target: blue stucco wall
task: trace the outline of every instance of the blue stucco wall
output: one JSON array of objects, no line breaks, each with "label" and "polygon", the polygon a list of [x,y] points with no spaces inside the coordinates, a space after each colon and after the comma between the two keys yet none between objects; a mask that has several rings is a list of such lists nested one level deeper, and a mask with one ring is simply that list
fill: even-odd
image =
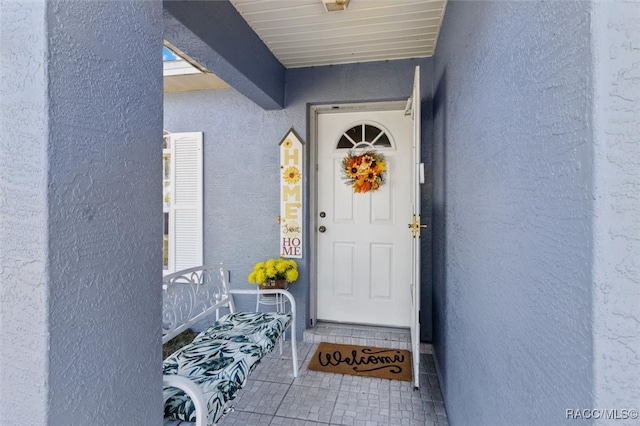
[{"label": "blue stucco wall", "polygon": [[[3,46],[0,52],[0,126],[3,133],[0,142],[0,419],[11,424],[19,424],[25,421],[24,413],[29,412],[31,424],[46,424],[48,391],[46,383],[49,371],[48,350],[47,230],[46,193],[44,189],[47,179],[48,109],[46,68],[47,34],[45,24],[45,3],[30,2],[25,4],[2,2],[0,6],[0,36]],[[39,66],[22,66],[31,61]]]},{"label": "blue stucco wall", "polygon": [[[295,121],[288,110],[266,111],[232,88],[224,90],[166,93],[164,103],[165,129],[172,132],[202,131],[204,135],[204,260],[206,264],[223,261],[231,273],[231,285],[236,288],[247,284],[247,276],[256,262],[278,256],[279,226],[276,219],[279,214],[279,142]],[[291,290],[298,300],[305,297],[308,281],[301,278]],[[236,297],[240,309],[255,309],[255,298]],[[304,262],[298,262],[303,269]]]},{"label": "blue stucco wall", "polygon": [[[313,103],[394,100],[406,99],[411,95],[414,65],[421,65],[423,80],[431,81],[431,61],[425,59],[287,70],[286,107],[278,111],[266,111],[233,89],[165,94],[165,129],[171,132],[204,131],[204,194],[205,262],[224,261],[231,272],[231,285],[246,286],[246,276],[255,262],[278,254],[279,227],[275,220],[279,213],[279,156],[278,143],[291,126],[307,141],[307,104]],[[304,329],[308,323],[309,277],[309,246],[301,263],[301,278],[292,286],[292,292],[300,305],[298,331]],[[424,84],[423,91],[424,162],[429,162],[431,157],[430,130],[430,84]],[[430,311],[430,262],[426,260],[424,264],[423,284],[425,309]],[[430,197],[425,193],[423,210],[427,219],[430,211]],[[430,241],[427,235],[424,240],[425,258],[430,259]],[[239,305],[248,309],[254,306],[254,299],[243,299]],[[309,240],[308,216],[311,212],[306,208],[307,221],[304,226],[307,245]],[[424,327],[428,339],[430,335],[430,324]],[[304,178],[308,197],[308,179]],[[308,147],[304,155],[308,162]]]},{"label": "blue stucco wall", "polygon": [[450,425],[520,425],[563,424],[567,408],[592,408],[591,277],[591,251],[592,135],[589,118],[591,109],[590,45],[590,8],[587,2],[450,2],[435,57],[434,142],[434,345]]},{"label": "blue stucco wall", "polygon": [[592,15],[593,79],[594,96],[597,107],[593,110],[594,144],[593,273],[594,407],[640,408],[640,278],[640,120],[640,50],[637,46],[640,41],[640,3],[635,1],[610,3],[594,2]]},{"label": "blue stucco wall", "polygon": [[162,43],[162,10],[161,1],[123,2],[34,1],[0,3],[1,55],[0,170],[0,425],[157,425],[162,423],[161,287],[161,245],[162,219],[155,213],[161,210],[161,157],[162,117],[162,65],[159,54]]}]

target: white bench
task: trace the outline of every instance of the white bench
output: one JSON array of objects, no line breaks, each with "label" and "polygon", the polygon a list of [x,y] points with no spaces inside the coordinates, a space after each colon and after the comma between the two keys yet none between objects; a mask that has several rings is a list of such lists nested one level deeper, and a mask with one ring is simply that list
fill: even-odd
[{"label": "white bench", "polygon": [[[283,338],[285,330],[291,326],[291,340],[293,376],[297,378],[298,370],[295,325],[296,306],[294,297],[286,290],[229,290],[228,272],[221,263],[215,266],[203,266],[187,269],[163,277],[163,343],[167,342],[200,321],[215,314],[216,322],[195,337],[193,341],[172,354],[163,362],[164,408],[166,417],[195,423],[196,426],[214,425],[224,414],[229,404],[246,383],[249,375],[264,356],[274,348],[275,342]],[[276,294],[288,298],[290,312],[236,312],[232,294]],[[220,317],[220,309],[229,310],[228,314]]]}]

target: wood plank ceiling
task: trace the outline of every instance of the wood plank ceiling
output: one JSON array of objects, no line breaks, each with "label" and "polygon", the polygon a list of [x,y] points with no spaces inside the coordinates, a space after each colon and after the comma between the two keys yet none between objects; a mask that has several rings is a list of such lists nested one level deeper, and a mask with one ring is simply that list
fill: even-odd
[{"label": "wood plank ceiling", "polygon": [[[444,16],[447,0],[350,0],[345,11],[327,12],[322,0],[229,0],[256,33],[285,67],[290,68],[412,58],[429,57],[434,54],[437,40]],[[337,0],[339,4],[345,0]]]}]

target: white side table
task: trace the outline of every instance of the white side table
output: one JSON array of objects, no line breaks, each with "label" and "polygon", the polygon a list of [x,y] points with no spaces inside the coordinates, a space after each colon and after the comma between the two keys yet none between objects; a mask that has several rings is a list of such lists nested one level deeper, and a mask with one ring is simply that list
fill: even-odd
[{"label": "white side table", "polygon": [[[273,294],[267,295],[258,293],[256,297],[256,312],[259,312],[261,305],[268,306],[275,306],[276,312],[280,313],[284,313],[288,299],[280,294]],[[269,289],[279,289],[288,290],[289,284],[288,282],[283,288],[277,287],[267,288]],[[265,290],[266,288],[261,288],[261,290]]]},{"label": "white side table", "polygon": [[[284,313],[288,299],[280,294],[271,294],[267,295],[258,293],[256,299],[256,312],[259,312],[260,305],[271,306],[275,306],[276,312],[280,313]],[[261,290],[266,290],[277,289],[288,290],[289,283],[285,281],[283,285],[279,286],[269,287],[259,289]],[[283,341],[285,341],[285,334],[284,332],[279,340],[279,345],[280,355],[284,354],[283,353]]]}]

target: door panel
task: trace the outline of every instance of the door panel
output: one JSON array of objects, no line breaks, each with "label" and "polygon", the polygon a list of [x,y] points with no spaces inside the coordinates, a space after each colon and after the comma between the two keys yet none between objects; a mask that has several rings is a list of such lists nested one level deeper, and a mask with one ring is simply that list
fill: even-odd
[{"label": "door panel", "polygon": [[354,208],[354,199],[351,195],[351,191],[343,182],[341,175],[341,158],[333,158],[333,166],[332,175],[334,179],[333,186],[322,190],[329,190],[333,192],[334,196],[332,207],[334,212],[334,216],[336,223],[347,224],[353,224],[355,219]]},{"label": "door panel", "polygon": [[376,277],[371,281],[371,299],[388,299],[392,298],[393,272],[394,244],[385,244],[375,243],[371,245],[371,265],[372,277]]},{"label": "door panel", "polygon": [[347,242],[336,242],[334,245],[334,265],[333,294],[336,296],[351,298],[355,297],[355,293],[353,285],[356,267],[355,254],[356,244]]}]

